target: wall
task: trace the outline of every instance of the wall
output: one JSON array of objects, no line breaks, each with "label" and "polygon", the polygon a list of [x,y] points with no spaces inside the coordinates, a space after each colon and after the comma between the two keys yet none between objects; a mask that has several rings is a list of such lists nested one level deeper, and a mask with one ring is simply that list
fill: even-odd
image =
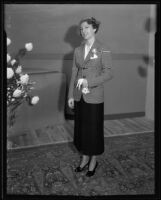
[{"label": "wall", "polygon": [[154,76],[155,70],[154,65],[155,67],[154,53],[155,55],[154,49],[155,49],[154,45],[155,41],[156,25],[155,16],[156,10],[155,5],[151,5],[150,10],[150,20],[151,18],[149,29],[149,57],[151,58],[151,62],[148,63],[148,74],[147,81],[146,98],[146,103],[145,107],[146,113],[146,117],[152,120],[154,120]]},{"label": "wall", "polygon": [[69,82],[71,73],[73,49],[80,44],[81,40],[80,36],[78,34],[77,25],[81,18],[92,16],[101,21],[101,26],[97,36],[102,42],[111,49],[112,53],[114,78],[105,84],[105,114],[114,114],[138,112],[145,112],[146,85],[147,77],[146,69],[147,65],[146,60],[148,56],[149,35],[146,30],[146,26],[150,13],[150,5],[131,5],[115,4],[117,5],[105,4],[93,4],[89,5],[77,4],[69,5],[71,4],[31,4],[33,5],[27,4],[9,4],[5,6],[5,23],[7,35],[11,38],[13,44],[9,46],[9,51],[13,53],[23,46],[27,42],[32,42],[34,46],[33,51],[21,61],[26,72],[58,71],[67,74],[67,83]]}]

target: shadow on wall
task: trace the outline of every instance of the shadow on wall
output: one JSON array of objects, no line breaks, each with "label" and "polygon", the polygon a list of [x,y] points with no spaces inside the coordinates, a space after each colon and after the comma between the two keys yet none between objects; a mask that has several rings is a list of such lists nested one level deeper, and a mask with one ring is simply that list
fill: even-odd
[{"label": "shadow on wall", "polygon": [[154,67],[154,61],[152,60],[155,60],[151,57],[147,55],[143,55],[145,56],[142,56],[143,64],[144,62],[145,66],[140,66],[142,65],[138,66],[138,72],[140,76],[144,78],[145,77],[147,77],[147,69],[148,71],[147,67],[149,67],[147,66]]},{"label": "shadow on wall", "polygon": [[65,116],[67,119],[69,115],[74,113],[73,112],[68,106],[67,103],[67,98],[69,86],[69,84],[71,77],[72,69],[72,65],[74,50],[77,47],[81,44],[81,40],[82,40],[80,35],[79,34],[79,30],[78,25],[74,25],[70,27],[69,28],[66,33],[64,39],[65,42],[69,44],[72,48],[72,50],[68,53],[64,55],[63,60],[62,72],[66,75],[67,84],[66,87],[65,104]]},{"label": "shadow on wall", "polygon": [[154,18],[152,18],[148,17],[145,22],[144,29],[145,27],[146,32],[150,33],[151,32],[155,32],[156,28],[156,23]]},{"label": "shadow on wall", "polygon": [[[155,67],[154,66],[154,58],[149,56],[150,55],[143,55],[142,59],[144,64],[146,65],[144,66],[138,66],[138,72],[140,76],[144,78],[145,77],[147,77],[147,66]],[[154,32],[155,35],[156,24],[155,23],[155,19],[153,18],[148,17],[145,21],[144,28],[144,29],[147,33]]]}]

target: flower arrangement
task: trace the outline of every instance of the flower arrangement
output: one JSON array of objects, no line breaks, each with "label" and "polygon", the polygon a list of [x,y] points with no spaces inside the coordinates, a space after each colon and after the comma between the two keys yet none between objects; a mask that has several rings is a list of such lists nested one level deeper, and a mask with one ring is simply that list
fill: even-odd
[{"label": "flower arrangement", "polygon": [[[7,51],[7,105],[8,123],[9,127],[13,126],[13,125],[15,121],[15,112],[16,108],[22,104],[25,99],[28,103],[30,106],[37,104],[39,100],[39,97],[37,96],[32,96],[30,93],[31,90],[34,89],[33,84],[35,84],[35,82],[31,82],[28,74],[23,74],[22,70],[22,66],[21,66],[19,61],[21,57],[23,57],[27,52],[32,51],[33,47],[33,44],[31,43],[26,43],[25,46],[25,48],[20,49],[17,55],[16,55],[13,59]],[[10,38],[7,38],[7,48],[11,43],[11,42]]]}]

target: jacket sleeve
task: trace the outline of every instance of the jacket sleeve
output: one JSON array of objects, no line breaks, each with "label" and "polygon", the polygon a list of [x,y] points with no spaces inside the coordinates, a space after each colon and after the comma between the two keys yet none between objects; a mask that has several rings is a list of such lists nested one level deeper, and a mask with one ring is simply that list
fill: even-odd
[{"label": "jacket sleeve", "polygon": [[74,83],[77,75],[78,69],[76,66],[76,58],[75,60],[76,54],[76,50],[74,50],[73,63],[72,69],[72,73],[70,82],[69,86],[68,99],[70,98],[74,98],[73,97]]},{"label": "jacket sleeve", "polygon": [[113,75],[112,74],[112,65],[111,52],[106,50],[102,50],[101,63],[102,61],[102,70],[100,75],[87,79],[88,83],[89,88],[90,87],[94,87],[104,83],[104,82],[109,80],[112,79]]}]

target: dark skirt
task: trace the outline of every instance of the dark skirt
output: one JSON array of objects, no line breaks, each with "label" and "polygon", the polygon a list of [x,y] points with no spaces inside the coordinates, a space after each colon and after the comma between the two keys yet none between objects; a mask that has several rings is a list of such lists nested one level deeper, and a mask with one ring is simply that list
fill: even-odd
[{"label": "dark skirt", "polygon": [[76,147],[78,151],[85,155],[98,155],[103,153],[104,151],[104,103],[95,104],[87,103],[84,100],[82,96],[80,102],[75,101],[74,108],[75,115],[74,132],[74,144]]}]

